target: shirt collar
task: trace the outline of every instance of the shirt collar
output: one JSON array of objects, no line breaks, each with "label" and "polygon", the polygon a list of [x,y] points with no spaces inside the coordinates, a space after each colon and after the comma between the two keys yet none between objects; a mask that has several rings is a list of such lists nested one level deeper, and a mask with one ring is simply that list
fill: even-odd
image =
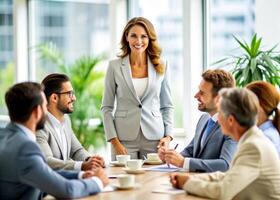
[{"label": "shirt collar", "polygon": [[210,118],[216,123],[218,119],[218,113],[216,113]]},{"label": "shirt collar", "polygon": [[238,142],[238,144],[240,144],[245,140],[246,136],[247,135],[251,133],[249,132],[255,132],[260,129],[255,125],[253,126],[246,131],[240,138]]},{"label": "shirt collar", "polygon": [[28,128],[23,125],[19,124],[20,123],[15,123],[15,125],[19,127],[25,134],[26,132],[26,134],[28,137],[29,138],[33,141],[36,142],[36,137],[34,133]]},{"label": "shirt collar", "polygon": [[63,126],[64,125],[64,121],[62,122],[61,122],[53,115],[49,112],[47,112],[47,114],[52,124],[54,124],[56,126]]},{"label": "shirt collar", "polygon": [[259,126],[259,130],[260,129],[263,131],[274,126],[271,120],[268,120],[266,121]]}]

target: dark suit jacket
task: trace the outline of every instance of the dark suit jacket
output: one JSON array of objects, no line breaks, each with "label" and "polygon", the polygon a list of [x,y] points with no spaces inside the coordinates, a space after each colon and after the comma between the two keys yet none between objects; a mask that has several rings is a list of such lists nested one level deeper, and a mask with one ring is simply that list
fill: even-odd
[{"label": "dark suit jacket", "polygon": [[224,171],[228,170],[230,164],[233,156],[235,152],[237,143],[227,136],[223,135],[221,131],[220,125],[216,122],[211,132],[207,138],[205,143],[201,148],[201,138],[203,134],[207,124],[208,119],[210,118],[210,114],[203,114],[199,120],[196,129],[195,135],[190,144],[180,153],[185,157],[190,157],[190,172],[205,172]]},{"label": "dark suit jacket", "polygon": [[77,180],[78,176],[78,172],[68,171],[61,171],[55,172],[47,165],[45,160],[37,143],[31,140],[17,125],[11,123],[4,129],[0,130],[0,199],[23,199],[30,200],[42,198],[42,192],[46,193],[59,198],[77,198],[90,195],[95,193],[100,192],[96,182],[90,179],[82,180]]}]

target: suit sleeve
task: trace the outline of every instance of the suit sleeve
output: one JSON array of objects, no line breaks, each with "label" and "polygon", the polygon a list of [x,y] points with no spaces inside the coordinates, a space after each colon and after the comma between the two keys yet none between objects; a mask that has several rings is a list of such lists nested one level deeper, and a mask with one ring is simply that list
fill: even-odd
[{"label": "suit sleeve", "polygon": [[[16,168],[20,181],[25,184],[35,187],[46,193],[59,198],[77,198],[91,195],[100,192],[100,190],[96,182],[90,179],[80,180],[73,179],[69,180],[63,177],[54,171],[45,163],[39,148],[36,143],[30,142],[26,142],[21,146],[18,156],[18,167]],[[60,172],[60,174],[64,174],[65,177],[70,177],[74,178],[75,172]],[[72,175],[68,174],[72,173]]]},{"label": "suit sleeve", "polygon": [[60,169],[73,170],[74,168],[75,161],[71,160],[66,160],[66,161],[58,159],[53,156],[52,150],[48,142],[49,134],[47,130],[43,129],[44,130],[37,131],[36,134],[36,139],[45,157],[48,164],[52,169],[56,169],[56,170]]},{"label": "suit sleeve", "polygon": [[194,153],[193,155],[194,147],[194,139],[192,139],[192,140],[187,147],[183,149],[183,150],[180,154],[184,157],[191,157],[189,158],[193,157]]},{"label": "suit sleeve", "polygon": [[67,179],[78,179],[78,174],[81,173],[76,171],[70,170],[56,170],[58,171],[54,171],[56,172],[62,176]]},{"label": "suit sleeve", "polygon": [[195,171],[200,172],[208,172],[223,171],[227,171],[230,165],[231,161],[236,149],[237,143],[230,138],[226,136],[225,135],[225,140],[222,146],[221,152],[219,158],[215,159],[211,159],[191,158],[190,161],[190,171],[195,172]]},{"label": "suit sleeve", "polygon": [[[254,145],[250,144],[244,144],[240,152],[236,157],[232,167],[222,176],[215,176],[215,174],[207,174],[199,176],[195,176],[191,178],[185,183],[184,188],[189,193],[205,197],[216,199],[233,199],[236,195],[250,184],[255,180],[256,180],[260,173],[260,155],[258,151]],[[233,183],[235,183],[233,188]]]},{"label": "suit sleeve", "polygon": [[169,81],[169,70],[166,62],[164,78],[162,83],[160,95],[160,110],[163,118],[164,128],[164,134],[165,136],[172,135],[173,131],[173,111],[174,109],[171,95],[171,91]]},{"label": "suit sleeve", "polygon": [[115,100],[116,86],[114,75],[113,67],[111,61],[109,64],[105,78],[105,84],[104,92],[103,96],[101,109],[103,118],[104,128],[106,136],[107,141],[111,140],[113,138],[117,137],[116,129],[115,128],[113,114],[112,114],[114,107]]}]

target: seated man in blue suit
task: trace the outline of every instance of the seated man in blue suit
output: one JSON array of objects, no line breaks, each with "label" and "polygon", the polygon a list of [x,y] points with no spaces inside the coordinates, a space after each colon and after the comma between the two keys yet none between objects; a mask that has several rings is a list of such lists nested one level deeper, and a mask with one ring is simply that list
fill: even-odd
[{"label": "seated man in blue suit", "polygon": [[43,192],[59,198],[77,198],[94,194],[100,192],[102,188],[108,184],[108,179],[102,167],[95,171],[76,172],[72,171],[53,171],[47,164],[38,144],[36,143],[35,132],[37,130],[43,128],[47,109],[47,101],[40,84],[29,82],[17,84],[10,88],[6,94],[5,99],[8,109],[11,122],[6,128],[0,131],[0,199],[41,199],[43,196]]},{"label": "seated man in blue suit", "polygon": [[236,143],[229,137],[222,134],[220,126],[217,120],[217,107],[216,103],[218,98],[218,91],[223,88],[234,87],[235,83],[234,79],[231,74],[223,70],[215,69],[217,70],[207,70],[202,75],[202,80],[199,86],[199,90],[195,96],[198,101],[198,109],[206,113],[201,116],[196,127],[195,136],[187,147],[180,153],[174,151],[176,150],[160,148],[158,152],[161,159],[166,162],[185,169],[186,171],[195,172],[203,172],[224,171],[228,170],[231,161],[236,149]]}]

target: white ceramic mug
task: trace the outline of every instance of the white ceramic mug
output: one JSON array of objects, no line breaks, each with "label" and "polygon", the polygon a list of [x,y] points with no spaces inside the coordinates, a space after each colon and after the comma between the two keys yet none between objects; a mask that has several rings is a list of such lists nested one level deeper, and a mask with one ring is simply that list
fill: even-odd
[{"label": "white ceramic mug", "polygon": [[148,153],[147,155],[147,159],[151,161],[156,161],[160,160],[158,153]]},{"label": "white ceramic mug", "polygon": [[126,167],[129,169],[134,170],[142,169],[141,168],[143,164],[143,160],[139,159],[131,159],[132,160],[128,160],[126,163]]},{"label": "white ceramic mug", "polygon": [[116,158],[118,162],[122,164],[126,164],[127,161],[130,160],[130,155],[116,155]]},{"label": "white ceramic mug", "polygon": [[120,187],[133,187],[135,184],[135,176],[133,175],[121,174],[123,175],[119,175],[117,178]]}]

